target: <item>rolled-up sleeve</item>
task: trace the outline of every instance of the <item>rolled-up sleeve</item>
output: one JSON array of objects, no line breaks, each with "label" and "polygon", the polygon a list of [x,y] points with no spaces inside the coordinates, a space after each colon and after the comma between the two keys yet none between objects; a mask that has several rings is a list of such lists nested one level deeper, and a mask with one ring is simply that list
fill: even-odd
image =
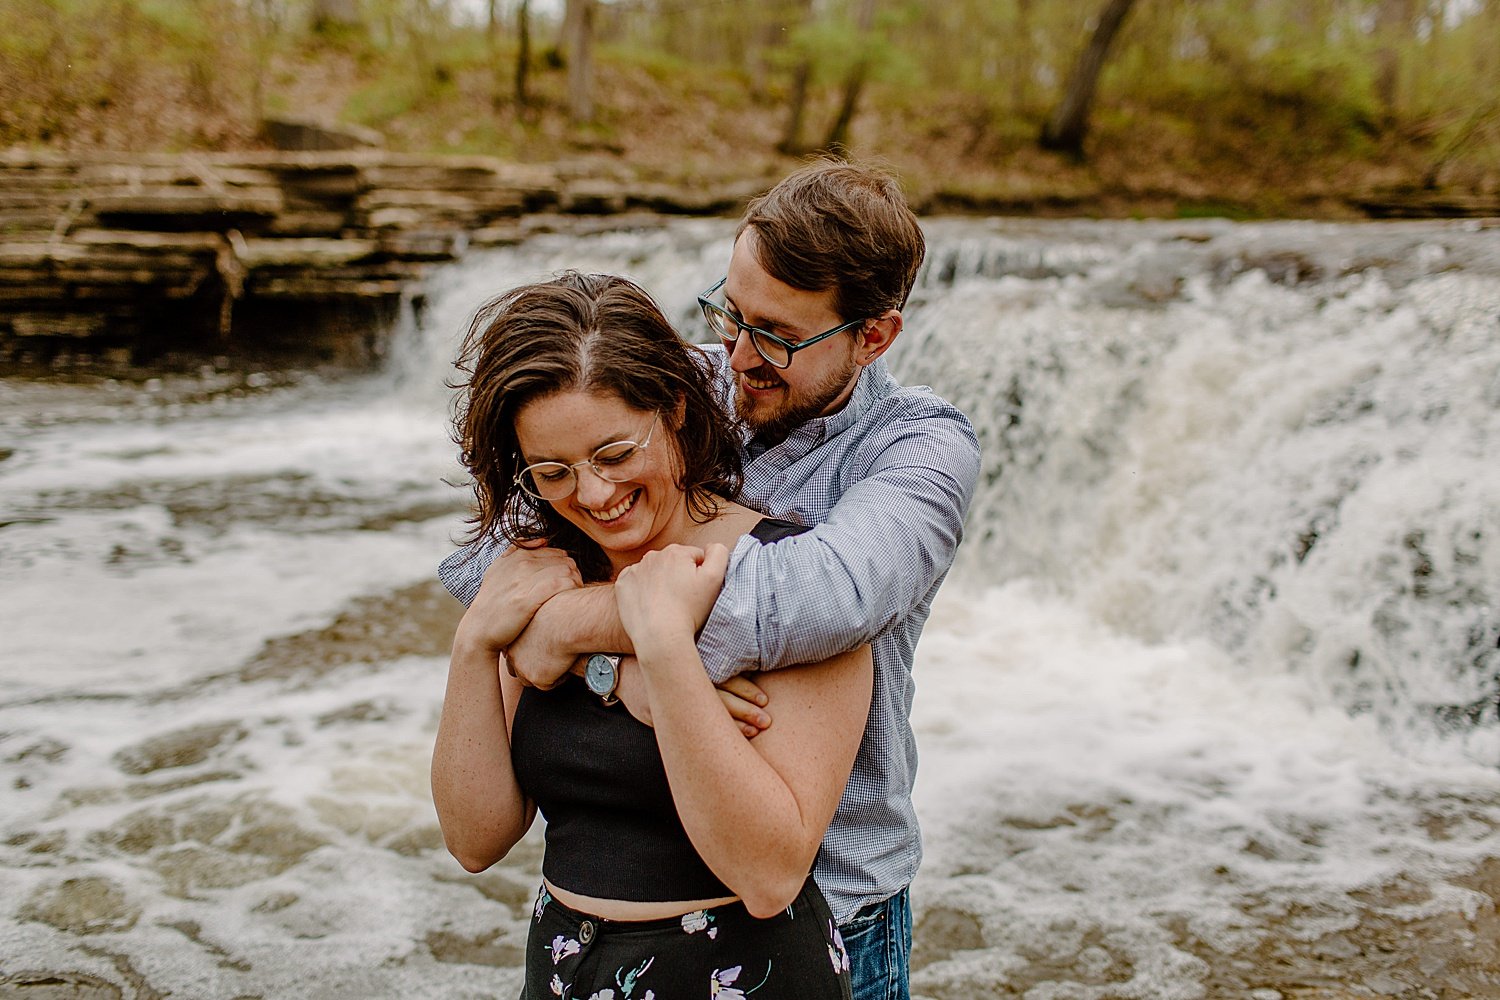
[{"label": "rolled-up sleeve", "polygon": [[467,607],[476,597],[488,567],[506,547],[490,538],[483,538],[455,550],[440,561],[437,574],[444,588]]},{"label": "rolled-up sleeve", "polygon": [[734,548],[723,589],[700,636],[699,651],[715,683],[741,672],[819,661],[869,642],[924,599],[949,568],[960,540],[979,471],[979,446],[970,422],[957,410],[943,403],[888,422],[859,442],[852,464],[840,472],[847,484],[824,520],[806,532],[766,546],[747,536]]}]

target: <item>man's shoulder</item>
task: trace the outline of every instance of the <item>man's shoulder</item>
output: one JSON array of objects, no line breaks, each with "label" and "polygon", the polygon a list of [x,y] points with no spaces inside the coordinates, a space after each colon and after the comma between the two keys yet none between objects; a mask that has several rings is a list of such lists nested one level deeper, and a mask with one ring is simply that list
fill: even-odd
[{"label": "man's shoulder", "polygon": [[699,345],[689,345],[697,350],[695,355],[704,366],[713,390],[726,410],[731,410],[735,387],[734,374],[728,363],[727,354],[721,344],[713,344]]},{"label": "man's shoulder", "polygon": [[891,405],[905,411],[967,418],[957,406],[934,391],[931,387],[924,385],[905,386],[899,384],[886,399]]},{"label": "man's shoulder", "polygon": [[920,425],[935,432],[952,431],[970,439],[975,436],[970,420],[960,408],[935,392],[931,387],[923,385],[904,386],[892,381],[883,393],[871,403],[860,423],[870,432],[880,428],[894,428],[910,429],[912,422],[924,422]]},{"label": "man's shoulder", "polygon": [[866,410],[847,438],[846,454],[850,460],[844,472],[856,480],[870,474],[874,469],[892,465],[907,468],[919,467],[938,471],[966,485],[971,492],[977,479],[981,450],[978,434],[963,411],[925,385],[902,386],[892,380]]}]

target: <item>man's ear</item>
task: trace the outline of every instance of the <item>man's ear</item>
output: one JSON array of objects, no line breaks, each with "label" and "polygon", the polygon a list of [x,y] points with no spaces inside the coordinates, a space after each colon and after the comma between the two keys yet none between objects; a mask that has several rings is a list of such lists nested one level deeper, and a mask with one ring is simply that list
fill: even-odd
[{"label": "man's ear", "polygon": [[892,309],[869,321],[858,334],[855,361],[862,366],[867,366],[886,352],[903,329],[903,317],[899,310]]}]

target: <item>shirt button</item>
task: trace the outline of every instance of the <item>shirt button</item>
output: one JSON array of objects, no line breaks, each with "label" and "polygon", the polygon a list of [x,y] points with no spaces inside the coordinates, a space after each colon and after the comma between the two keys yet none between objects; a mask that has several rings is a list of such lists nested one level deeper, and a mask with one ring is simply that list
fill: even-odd
[{"label": "shirt button", "polygon": [[579,939],[580,943],[586,945],[590,943],[594,935],[595,927],[591,921],[586,920],[581,923],[579,930]]}]

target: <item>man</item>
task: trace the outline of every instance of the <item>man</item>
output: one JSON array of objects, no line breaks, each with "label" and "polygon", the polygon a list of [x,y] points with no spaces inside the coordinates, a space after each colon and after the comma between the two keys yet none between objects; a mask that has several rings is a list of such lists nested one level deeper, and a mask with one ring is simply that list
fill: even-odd
[{"label": "man", "polygon": [[[744,505],[815,527],[771,546],[748,539],[735,548],[722,591],[700,635],[699,650],[714,682],[751,699],[756,689],[730,679],[743,672],[821,660],[869,642],[875,661],[874,697],[854,769],[813,871],[836,916],[850,959],[854,1000],[906,1000],[911,927],[908,888],[921,860],[920,833],[911,799],[917,752],[909,721],[914,650],[935,595],[951,564],[978,474],[978,442],[964,414],[924,388],[900,387],[880,359],[903,329],[903,309],[925,253],[923,234],[893,179],[877,171],[829,160],[804,167],[749,205],[738,229],[726,278],[700,298],[705,317],[725,346],[715,357],[730,400],[746,429]],[[629,651],[608,586],[562,593],[545,604],[510,652],[511,667],[531,683],[548,687],[570,668],[574,656],[600,650]],[[473,598],[488,560],[453,554],[439,572],[446,586],[466,603]],[[769,724],[754,703],[730,707],[740,720]]]}]

